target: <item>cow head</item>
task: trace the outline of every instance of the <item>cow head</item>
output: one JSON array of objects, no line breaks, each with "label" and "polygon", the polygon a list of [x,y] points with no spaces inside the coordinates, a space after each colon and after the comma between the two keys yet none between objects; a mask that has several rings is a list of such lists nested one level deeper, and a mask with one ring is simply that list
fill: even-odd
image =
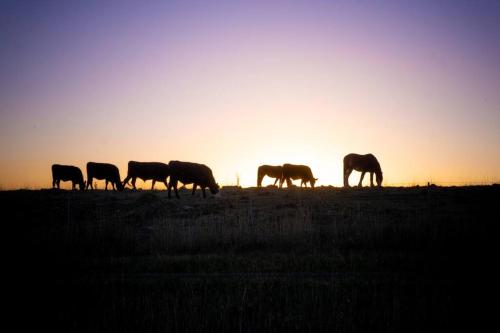
[{"label": "cow head", "polygon": [[310,181],[311,187],[314,188],[315,184],[315,182],[319,179],[317,178],[312,178]]},{"label": "cow head", "polygon": [[116,184],[116,187],[118,191],[123,191],[124,189],[124,187],[121,181],[118,181],[114,184]]},{"label": "cow head", "polygon": [[219,192],[219,188],[220,188],[218,183],[214,183],[216,184],[209,187],[210,188],[210,192],[215,195],[216,194]]},{"label": "cow head", "polygon": [[376,181],[378,186],[381,187],[382,185],[383,177],[383,173],[381,171],[376,173]]}]

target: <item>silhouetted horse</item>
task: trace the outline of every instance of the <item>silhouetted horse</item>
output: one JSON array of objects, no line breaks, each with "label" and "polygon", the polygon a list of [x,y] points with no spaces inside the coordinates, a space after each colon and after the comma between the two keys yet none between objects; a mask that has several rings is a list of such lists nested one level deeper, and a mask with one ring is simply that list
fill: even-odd
[{"label": "silhouetted horse", "polygon": [[370,172],[370,186],[374,186],[373,181],[373,175],[375,172],[377,185],[380,187],[382,185],[383,177],[380,165],[378,161],[374,155],[370,154],[363,155],[355,154],[349,154],[344,157],[343,161],[343,165],[344,187],[349,187],[348,179],[353,170],[362,172],[359,182],[358,186],[361,187],[364,176],[366,172]]},{"label": "silhouetted horse", "polygon": [[291,179],[296,180],[301,178],[301,185],[299,186],[305,185],[306,188],[308,181],[313,189],[317,179],[313,175],[310,167],[303,165],[283,164],[283,173],[282,178],[280,181],[280,189],[282,186],[285,179],[287,183],[287,187],[291,187],[292,183]]},{"label": "silhouetted horse", "polygon": [[203,197],[206,198],[205,188],[208,187],[211,193],[215,194],[219,192],[219,185],[216,183],[210,168],[203,164],[191,163],[192,162],[169,161],[170,177],[168,188],[168,197],[171,198],[171,188],[173,187],[177,198],[180,198],[178,193],[177,186],[178,180],[184,184],[193,184],[192,194],[194,195],[198,185],[202,189]]},{"label": "silhouetted horse", "polygon": [[132,179],[132,185],[135,190],[136,188],[135,184],[138,177],[144,181],[148,180],[152,180],[151,190],[153,190],[156,181],[163,182],[168,189],[167,179],[169,175],[169,167],[167,164],[158,162],[144,162],[128,161],[128,169],[127,176],[123,182],[123,187],[127,184],[130,179]]},{"label": "silhouetted horse", "polygon": [[52,168],[52,176],[53,180],[52,184],[53,188],[55,187],[60,188],[60,181],[71,181],[73,190],[75,189],[75,185],[78,184],[81,191],[85,190],[85,183],[83,179],[83,175],[80,169],[74,166],[66,165],[53,164],[51,170]]},{"label": "silhouetted horse", "polygon": [[274,186],[279,181],[281,181],[282,177],[282,170],[283,170],[282,166],[261,165],[258,168],[257,186],[260,187],[262,186],[262,181],[265,176],[267,176],[275,179]]},{"label": "silhouetted horse", "polygon": [[107,190],[108,183],[111,182],[114,191],[115,189],[115,184],[117,190],[121,191],[123,190],[123,186],[121,182],[118,168],[114,164],[103,163],[87,162],[87,189],[90,185],[90,189],[94,189],[92,184],[93,178],[100,180],[105,180],[105,190]]}]

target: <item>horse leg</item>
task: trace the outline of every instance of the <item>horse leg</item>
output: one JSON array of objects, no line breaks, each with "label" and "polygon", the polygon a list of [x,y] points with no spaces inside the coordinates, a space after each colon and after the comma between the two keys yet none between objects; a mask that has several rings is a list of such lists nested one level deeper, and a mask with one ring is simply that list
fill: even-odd
[{"label": "horse leg", "polygon": [[361,175],[360,180],[358,186],[358,187],[362,187],[362,182],[366,172],[364,170]]},{"label": "horse leg", "polygon": [[257,182],[257,187],[261,187],[262,185],[262,181],[264,177],[265,176],[263,176],[259,174],[258,173]]},{"label": "horse leg", "polygon": [[[193,186],[192,193],[192,195],[195,195],[196,187],[197,189],[197,185],[196,182]],[[202,188],[203,190],[203,187]]]},{"label": "horse leg", "polygon": [[344,187],[350,187],[348,180],[351,173],[352,173],[352,169],[344,169]]}]

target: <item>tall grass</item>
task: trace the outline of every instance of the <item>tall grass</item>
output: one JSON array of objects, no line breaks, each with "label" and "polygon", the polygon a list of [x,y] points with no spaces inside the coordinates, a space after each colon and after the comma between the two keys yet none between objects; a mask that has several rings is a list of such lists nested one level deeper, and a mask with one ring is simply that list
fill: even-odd
[{"label": "tall grass", "polygon": [[0,198],[12,212],[11,223],[21,228],[16,250],[26,254],[21,261],[30,279],[22,286],[35,309],[51,327],[55,322],[68,331],[248,331],[265,330],[306,331],[426,331],[429,326],[450,329],[456,317],[464,318],[481,305],[478,276],[491,261],[487,255],[495,239],[492,231],[499,187],[462,188],[362,189],[265,189],[223,190],[220,198],[202,199],[200,193],[192,197],[188,190],[181,191],[181,199],[167,199],[165,192],[126,192],[18,191],[0,194]]}]

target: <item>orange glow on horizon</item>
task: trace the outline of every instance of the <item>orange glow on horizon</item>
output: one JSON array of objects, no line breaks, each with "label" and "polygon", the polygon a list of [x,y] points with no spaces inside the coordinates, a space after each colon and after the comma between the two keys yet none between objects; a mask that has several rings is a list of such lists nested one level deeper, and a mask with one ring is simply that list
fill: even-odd
[{"label": "orange glow on horizon", "polygon": [[[456,3],[453,12],[460,17],[448,18],[446,10],[434,4],[402,6],[392,2],[379,5],[314,1],[301,2],[225,2],[209,5],[186,2],[135,7],[131,4],[121,4],[118,13],[114,6],[102,4],[90,7],[82,3],[67,12],[56,6],[38,6],[27,12],[12,5],[3,12],[15,19],[5,20],[12,27],[5,30],[5,44],[0,55],[1,84],[0,95],[0,189],[51,188],[51,163],[77,165],[84,172],[87,161],[112,163],[118,166],[123,180],[129,160],[168,162],[172,159],[208,164],[220,185],[235,185],[238,172],[242,187],[256,186],[257,167],[262,164],[278,165],[288,163],[309,165],[318,181],[317,185],[342,186],[342,157],[349,153],[372,153],[379,159],[384,175],[384,185],[411,185],[432,183],[450,185],[494,183],[500,181],[500,103],[499,40],[495,28],[498,20],[473,20],[470,11],[481,9],[471,6],[459,11]],[[353,172],[350,184],[357,184],[359,173]]]}]

